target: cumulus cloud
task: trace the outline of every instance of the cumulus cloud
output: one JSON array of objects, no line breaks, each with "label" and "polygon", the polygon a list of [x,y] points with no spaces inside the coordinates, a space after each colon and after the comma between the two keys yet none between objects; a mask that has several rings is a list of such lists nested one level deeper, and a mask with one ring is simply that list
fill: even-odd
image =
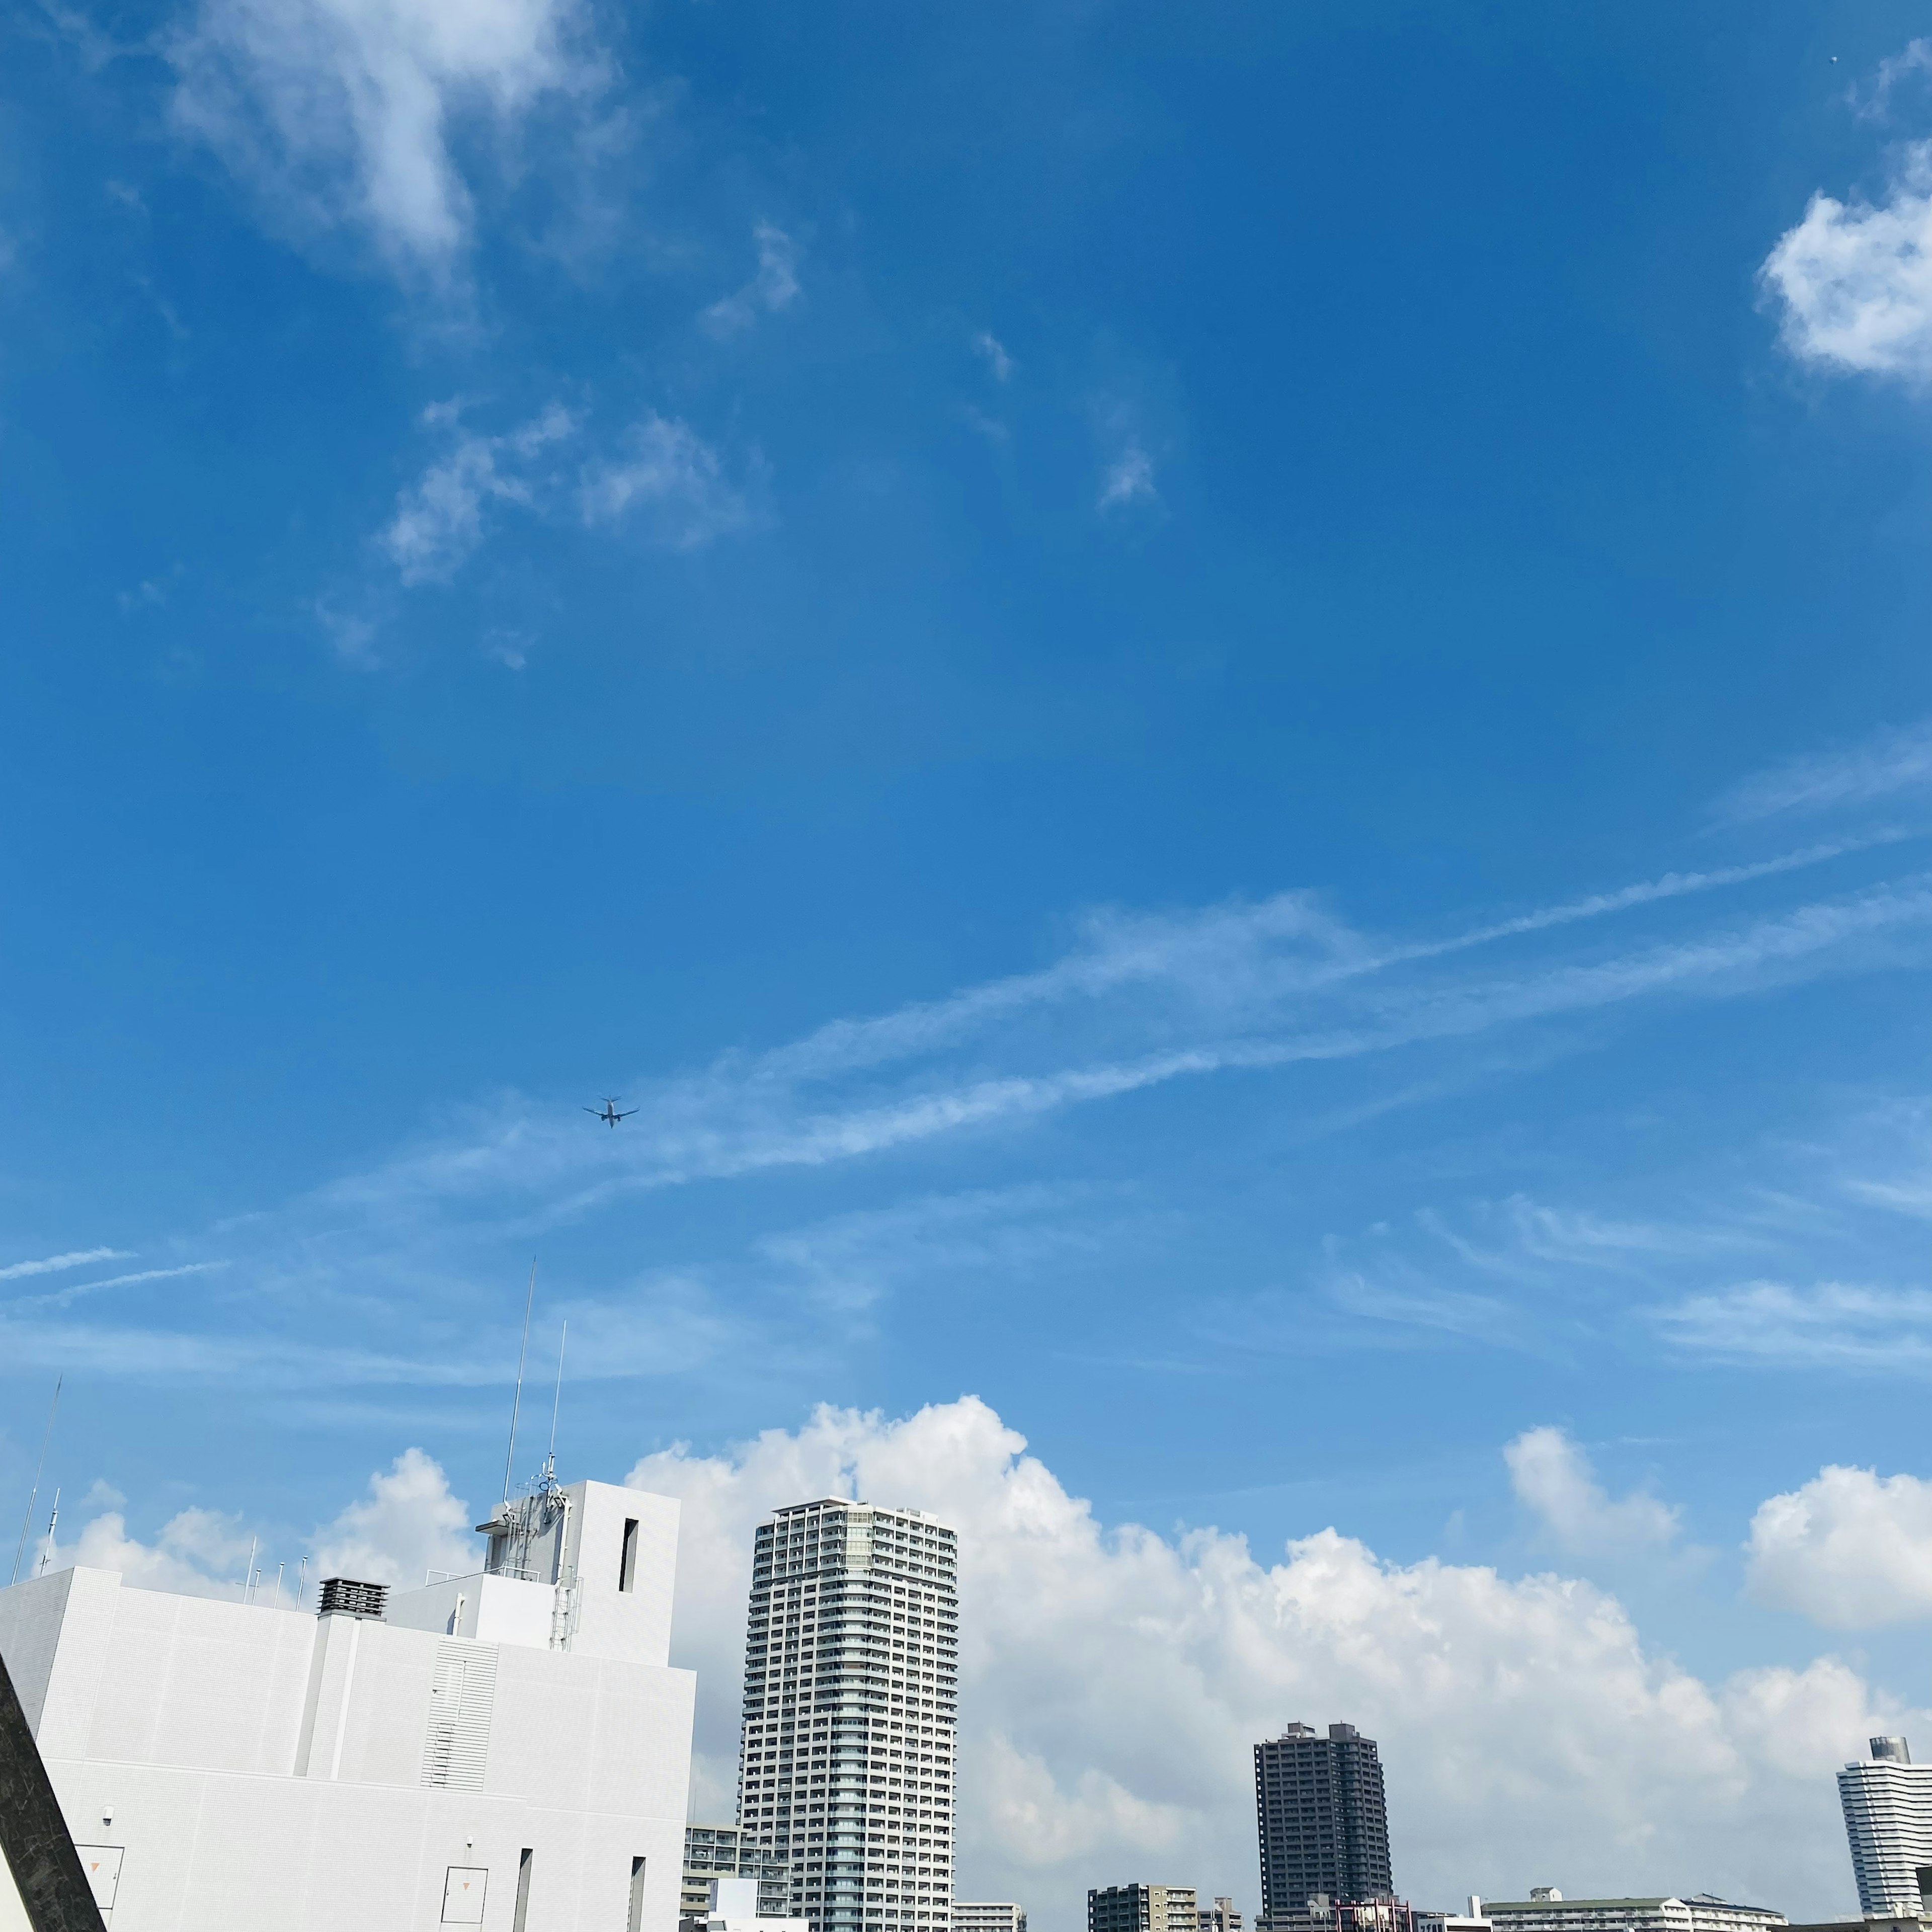
[{"label": "cumulus cloud", "polygon": [[1829,1465],[1798,1490],[1767,1498],[1754,1514],[1749,1538],[1748,1588],[1760,1601],[1798,1611],[1826,1628],[1868,1629],[1932,1615],[1932,1483],[1904,1474],[1883,1478],[1871,1469]]},{"label": "cumulus cloud", "polygon": [[1782,338],[1793,356],[1834,370],[1894,377],[1916,384],[1932,377],[1932,142],[1921,142],[1905,148],[1882,201],[1844,202],[1822,192],[1814,195],[1800,222],[1782,236],[1762,266],[1764,283],[1782,306]]},{"label": "cumulus cloud", "polygon": [[200,0],[192,20],[166,45],[178,80],[173,112],[179,127],[212,145],[286,224],[311,231],[353,224],[398,266],[446,274],[470,238],[473,195],[457,157],[458,130],[471,122],[502,142],[545,100],[583,94],[595,85],[599,68],[586,46],[581,0],[394,0],[380,7],[353,0]]},{"label": "cumulus cloud", "polygon": [[432,1568],[457,1575],[478,1568],[481,1550],[465,1503],[450,1493],[443,1468],[421,1449],[412,1448],[398,1457],[388,1472],[371,1476],[366,1496],[349,1505],[317,1534],[312,1558],[316,1576],[341,1575],[406,1588],[418,1587]]},{"label": "cumulus cloud", "polygon": [[787,232],[768,222],[760,222],[753,230],[758,265],[753,278],[740,289],[706,308],[702,318],[706,328],[721,338],[742,332],[754,324],[760,311],[777,314],[789,307],[801,292],[797,268],[801,250]]},{"label": "cumulus cloud", "polygon": [[1850,1669],[1832,1660],[1704,1682],[1647,1648],[1618,1602],[1586,1583],[1550,1575],[1510,1580],[1486,1567],[1386,1562],[1332,1527],[1296,1539],[1273,1558],[1212,1528],[1163,1537],[1134,1525],[1105,1526],[983,1402],[967,1397],[898,1420],[824,1408],[797,1430],[772,1430],[716,1456],[676,1449],[643,1458],[628,1480],[684,1498],[676,1648],[700,1674],[696,1802],[709,1815],[731,1815],[745,1600],[753,1527],[775,1505],[832,1493],[932,1508],[962,1534],[961,1886],[964,1895],[1022,1898],[1042,1923],[1075,1923],[1096,1871],[1144,1872],[1251,1899],[1256,1892],[1250,1746],[1290,1720],[1354,1721],[1379,1740],[1388,1772],[1398,1883],[1411,1897],[1442,1900],[1472,1889],[1509,1896],[1552,1871],[1577,1893],[1711,1889],[1820,1917],[1845,1905],[1851,1888],[1831,1772],[1874,1729],[1901,1727]]},{"label": "cumulus cloud", "polygon": [[239,1596],[245,1582],[252,1540],[237,1516],[199,1508],[182,1511],[168,1521],[151,1545],[128,1535],[124,1516],[118,1508],[108,1510],[85,1524],[74,1545],[56,1549],[47,1568],[53,1570],[76,1565],[119,1570],[128,1584],[198,1596]]},{"label": "cumulus cloud", "polygon": [[484,538],[485,506],[501,502],[532,506],[538,484],[532,465],[543,451],[573,435],[578,425],[572,413],[554,402],[533,419],[505,435],[490,437],[462,428],[458,406],[447,404],[425,413],[425,423],[452,434],[451,446],[399,500],[394,516],[380,540],[406,584],[447,580],[477,548]]},{"label": "cumulus cloud", "polygon": [[631,428],[621,456],[593,464],[585,472],[578,497],[584,521],[591,526],[640,519],[657,540],[676,549],[693,549],[744,524],[749,520],[746,499],[728,482],[720,455],[687,424],[651,413]]},{"label": "cumulus cloud", "polygon": [[1564,1549],[1578,1553],[1609,1553],[1668,1546],[1678,1533],[1680,1512],[1677,1508],[1642,1492],[1612,1500],[1598,1482],[1587,1454],[1563,1430],[1548,1425],[1526,1431],[1508,1444],[1504,1453],[1515,1492]]},{"label": "cumulus cloud", "polygon": [[[430,1568],[461,1574],[479,1567],[480,1548],[465,1504],[452,1495],[442,1466],[420,1448],[411,1448],[397,1457],[389,1469],[372,1474],[366,1493],[314,1532],[307,1551],[309,1582],[338,1574],[407,1588],[419,1586]],[[57,1546],[48,1559],[50,1570],[78,1565],[118,1570],[130,1586],[198,1595],[238,1597],[244,1586],[251,1547],[268,1588],[278,1564],[284,1566],[283,1601],[292,1602],[297,1568],[296,1558],[274,1553],[273,1539],[256,1534],[240,1516],[197,1507],[180,1512],[165,1523],[152,1544],[129,1534],[118,1491],[104,1481],[96,1481],[84,1504],[100,1509],[71,1543]],[[37,1548],[24,1569],[38,1568],[40,1550]]]}]

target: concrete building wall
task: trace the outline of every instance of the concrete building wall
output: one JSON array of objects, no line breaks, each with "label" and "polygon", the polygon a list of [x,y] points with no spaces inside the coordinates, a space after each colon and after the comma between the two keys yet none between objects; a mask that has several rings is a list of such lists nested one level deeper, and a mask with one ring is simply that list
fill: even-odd
[{"label": "concrete building wall", "polygon": [[[456,1579],[392,1598],[393,1621],[326,1616],[135,1589],[110,1572],[76,1569],[0,1592],[0,1639],[76,1842],[119,1854],[112,1932],[389,1931],[470,1922],[510,1932],[522,1854],[531,1853],[527,1932],[628,1931],[633,1864],[644,1859],[642,1932],[673,1932],[678,1911],[695,1680],[667,1666],[677,1505],[608,1485],[579,1484],[565,1564],[584,1562],[567,1647],[550,1648],[557,1588],[509,1578]],[[443,1919],[452,1868],[483,1898],[480,1920]],[[630,1589],[620,1588],[621,1546],[626,1522],[638,1524]],[[451,1632],[464,1623],[542,1638],[493,1642]]]}]

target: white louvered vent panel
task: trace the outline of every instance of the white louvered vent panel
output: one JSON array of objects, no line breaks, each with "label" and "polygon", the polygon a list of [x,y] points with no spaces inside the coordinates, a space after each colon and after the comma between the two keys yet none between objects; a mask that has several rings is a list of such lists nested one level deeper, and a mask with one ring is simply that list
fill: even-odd
[{"label": "white louvered vent panel", "polygon": [[446,1641],[438,1645],[421,1781],[426,1786],[474,1791],[482,1790],[486,1768],[498,1657],[494,1646]]}]

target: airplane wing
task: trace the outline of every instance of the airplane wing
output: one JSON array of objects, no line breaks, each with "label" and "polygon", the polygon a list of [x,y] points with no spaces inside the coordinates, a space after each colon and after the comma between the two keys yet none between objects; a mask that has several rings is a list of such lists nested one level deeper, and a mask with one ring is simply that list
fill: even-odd
[{"label": "airplane wing", "polygon": [[638,1112],[638,1109],[622,1110],[616,1118],[630,1118]]},{"label": "airplane wing", "polygon": [[595,1117],[602,1118],[602,1110],[586,1106],[582,1108],[583,1111],[591,1112]]}]

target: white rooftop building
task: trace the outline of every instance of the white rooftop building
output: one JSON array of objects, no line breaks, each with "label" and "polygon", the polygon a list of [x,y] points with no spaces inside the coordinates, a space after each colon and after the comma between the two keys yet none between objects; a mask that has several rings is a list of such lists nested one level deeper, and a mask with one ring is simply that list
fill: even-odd
[{"label": "white rooftop building", "polygon": [[1784,1914],[1768,1908],[1732,1904],[1705,1893],[1688,1896],[1567,1899],[1556,1887],[1534,1888],[1528,1900],[1490,1900],[1483,1912],[1498,1932],[1771,1932],[1787,1923]]},{"label": "white rooftop building", "polygon": [[[136,1588],[113,1571],[76,1568],[0,1590],[0,1648],[112,1932],[399,1932],[463,1924],[518,1932],[673,1932],[677,1922],[695,1678],[668,1665],[679,1514],[676,1502],[600,1483],[544,1486],[478,1527],[490,1539],[479,1572],[398,1594],[338,1588],[320,1614]],[[26,1925],[11,1886],[0,1882],[0,1932]]]}]

